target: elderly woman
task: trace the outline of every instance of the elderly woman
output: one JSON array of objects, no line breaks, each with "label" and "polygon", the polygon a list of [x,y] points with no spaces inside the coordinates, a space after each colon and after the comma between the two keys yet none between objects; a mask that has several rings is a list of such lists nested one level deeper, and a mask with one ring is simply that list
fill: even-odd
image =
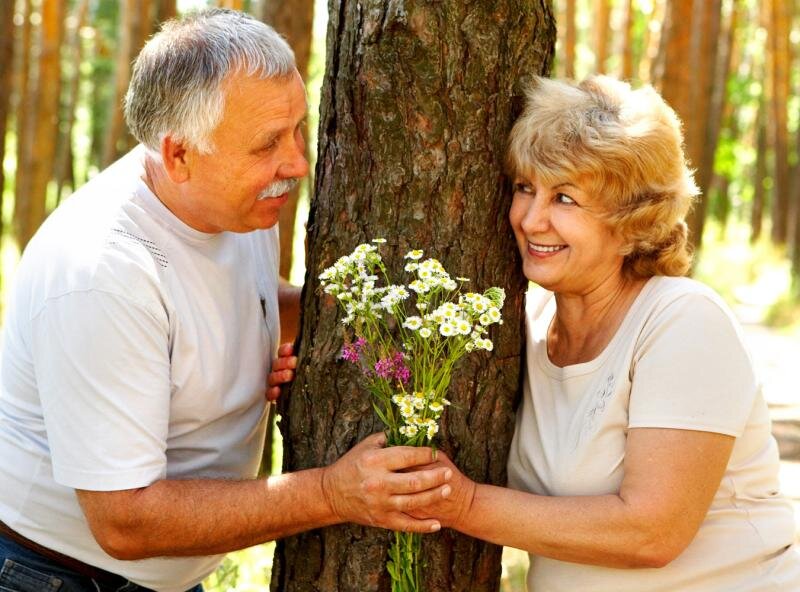
[{"label": "elderly woman", "polygon": [[685,161],[678,117],[650,87],[633,90],[629,85],[602,76],[579,83],[538,79],[529,93],[527,107],[511,133],[509,162],[515,185],[510,215],[526,277],[544,289],[528,294],[526,380],[508,465],[510,489],[477,484],[456,472],[449,497],[419,513],[470,535],[530,552],[528,587],[535,592],[725,592],[800,591],[800,556],[792,545],[795,527],[791,505],[778,493],[778,450],[770,432],[768,411],[736,321],[721,299],[709,288],[683,276],[691,266],[684,218],[697,191]]}]

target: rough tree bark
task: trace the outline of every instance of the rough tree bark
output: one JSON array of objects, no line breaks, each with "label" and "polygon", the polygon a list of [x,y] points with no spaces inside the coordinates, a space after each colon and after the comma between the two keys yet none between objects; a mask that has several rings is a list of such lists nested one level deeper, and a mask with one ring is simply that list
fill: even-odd
[{"label": "rough tree bark", "polygon": [[[454,403],[443,420],[440,445],[470,477],[483,482],[504,483],[507,448],[513,431],[513,412],[520,376],[521,325],[524,283],[518,268],[517,251],[507,219],[510,187],[502,174],[507,134],[520,106],[525,78],[548,71],[556,38],[550,1],[542,0],[443,0],[434,3],[427,0],[330,0],[325,80],[323,85],[315,196],[309,216],[309,250],[299,345],[299,370],[288,397],[282,398],[285,471],[330,464],[361,438],[381,429],[355,373],[338,359],[342,341],[335,302],[317,295],[317,274],[360,242],[382,236],[389,241],[382,251],[394,274],[402,268],[402,255],[410,248],[423,248],[427,255],[437,257],[452,274],[471,277],[474,290],[497,285],[506,288],[505,324],[493,335],[496,350],[490,355],[468,355],[457,371],[448,394]],[[344,525],[310,532],[280,541],[273,566],[273,591],[388,591],[385,561],[391,534],[383,530]],[[448,531],[424,537],[425,577],[427,591],[496,590],[500,574],[500,548]]]}]

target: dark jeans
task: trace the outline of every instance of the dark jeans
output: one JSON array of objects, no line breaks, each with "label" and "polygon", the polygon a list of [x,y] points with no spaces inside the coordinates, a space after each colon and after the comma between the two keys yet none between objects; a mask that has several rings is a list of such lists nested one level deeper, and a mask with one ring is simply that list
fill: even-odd
[{"label": "dark jeans", "polygon": [[[148,589],[126,580],[120,576],[119,586],[102,585],[93,580],[60,565],[47,558],[12,541],[0,534],[0,592],[147,592]],[[186,592],[203,592],[202,584]]]}]

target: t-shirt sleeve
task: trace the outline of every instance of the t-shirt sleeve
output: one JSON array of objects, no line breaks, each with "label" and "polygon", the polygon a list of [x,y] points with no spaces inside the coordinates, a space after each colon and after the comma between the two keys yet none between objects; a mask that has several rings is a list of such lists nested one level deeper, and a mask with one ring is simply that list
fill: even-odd
[{"label": "t-shirt sleeve", "polygon": [[708,431],[737,437],[741,435],[754,403],[758,388],[751,361],[734,321],[720,304],[707,295],[694,293],[680,296],[657,312],[646,322],[634,355],[629,412],[629,427],[659,427]]},{"label": "t-shirt sleeve", "polygon": [[50,300],[33,320],[32,348],[55,480],[66,487],[103,491],[143,487],[166,475],[166,443],[169,423],[170,375],[167,321],[131,299],[99,290],[72,293]]}]

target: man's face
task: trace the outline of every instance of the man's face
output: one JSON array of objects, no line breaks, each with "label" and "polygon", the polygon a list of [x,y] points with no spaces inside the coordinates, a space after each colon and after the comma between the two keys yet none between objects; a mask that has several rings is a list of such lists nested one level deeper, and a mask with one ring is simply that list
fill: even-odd
[{"label": "man's face", "polygon": [[186,223],[198,230],[211,233],[224,231],[243,232],[273,227],[279,219],[279,209],[288,200],[288,189],[279,195],[263,198],[264,191],[276,182],[302,178],[308,174],[308,164],[304,156],[305,144],[301,128],[307,111],[304,88],[300,75],[296,74],[287,80],[263,80],[240,74],[231,75],[221,86],[225,96],[225,105],[222,119],[211,136],[213,151],[209,154],[201,154],[194,150],[187,151],[189,178],[185,188],[183,206],[188,207]]}]

